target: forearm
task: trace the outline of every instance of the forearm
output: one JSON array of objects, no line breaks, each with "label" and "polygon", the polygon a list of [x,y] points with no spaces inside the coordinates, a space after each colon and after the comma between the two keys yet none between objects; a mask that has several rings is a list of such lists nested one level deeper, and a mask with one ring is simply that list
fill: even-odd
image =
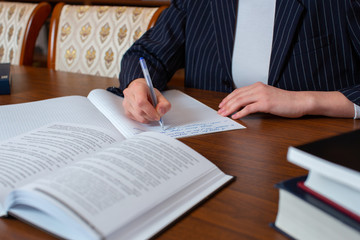
[{"label": "forearm", "polygon": [[320,92],[310,91],[308,92],[297,92],[298,98],[304,100],[300,100],[301,104],[304,109],[304,115],[322,115],[331,117],[335,117],[354,118],[354,104],[349,100],[341,93],[336,91],[330,92]]},{"label": "forearm", "polygon": [[170,7],[163,11],[154,27],[149,30],[138,40],[130,48],[123,57],[121,64],[121,71],[119,76],[120,80],[120,88],[123,90],[135,79],[143,77],[141,69],[138,62],[140,57],[144,57],[146,59],[148,67],[153,83],[154,87],[160,90],[164,90],[167,83],[178,69],[184,67],[184,57],[185,31],[186,12],[183,8],[183,1],[172,1]]},{"label": "forearm", "polygon": [[123,58],[121,69],[125,69],[120,72],[119,78],[121,91],[128,87],[128,86],[133,80],[144,77],[139,61],[139,57],[145,57],[148,68],[154,87],[160,90],[164,90],[168,81],[170,78],[169,74],[165,71],[146,58],[146,56],[142,55],[129,54]]}]

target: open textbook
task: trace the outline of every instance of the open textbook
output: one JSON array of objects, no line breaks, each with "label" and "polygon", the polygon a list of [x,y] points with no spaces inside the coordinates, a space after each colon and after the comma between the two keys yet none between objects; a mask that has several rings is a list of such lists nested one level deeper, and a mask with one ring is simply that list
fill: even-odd
[{"label": "open textbook", "polygon": [[94,126],[75,124],[53,123],[9,139],[0,143],[0,207],[2,216],[11,215],[62,238],[69,239],[148,239],[229,182],[235,178],[225,174],[211,162],[181,142],[164,134],[153,132],[145,132],[126,139],[117,133]]},{"label": "open textbook", "polygon": [[150,124],[142,124],[134,121],[126,117],[122,105],[123,98],[102,89],[95,89],[90,92],[88,97],[78,96],[68,96],[26,103],[8,105],[0,106],[0,140],[6,139],[53,122],[61,122],[87,124],[103,127],[112,131],[119,131],[126,138],[145,131],[150,131],[161,132],[172,137],[177,138],[222,131],[245,128],[245,127],[229,118],[220,116],[216,111],[187,95],[177,90],[170,90],[163,92],[164,96],[171,102],[172,108],[163,118],[165,125],[164,131],[159,125],[157,121]]}]

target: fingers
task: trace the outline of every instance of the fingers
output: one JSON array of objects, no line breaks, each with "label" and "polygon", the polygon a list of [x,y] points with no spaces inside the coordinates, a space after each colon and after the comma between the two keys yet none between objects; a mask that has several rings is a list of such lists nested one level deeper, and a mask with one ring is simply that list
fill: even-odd
[{"label": "fingers", "polygon": [[126,115],[130,118],[136,121],[143,123],[148,123],[152,121],[159,121],[161,116],[171,109],[171,105],[159,91],[155,89],[158,100],[156,110],[153,105],[149,94],[149,90],[147,85],[145,79],[135,79],[124,91],[124,98],[123,105]]},{"label": "fingers", "polygon": [[240,94],[242,94],[246,93],[249,89],[250,87],[248,86],[246,87],[238,88],[236,89],[231,93],[224,98],[219,105],[219,108],[222,108],[227,105],[229,101],[230,101],[235,97]]},{"label": "fingers", "polygon": [[156,89],[155,90],[156,95],[158,102],[158,103],[156,107],[156,110],[160,116],[161,117],[165,114],[171,109],[171,105],[169,101]]},{"label": "fingers", "polygon": [[236,119],[241,118],[250,114],[257,112],[267,112],[266,106],[269,104],[265,101],[264,101],[267,97],[268,86],[260,82],[244,87],[235,90],[222,100],[220,104],[219,103],[219,108],[218,113],[223,116],[227,116],[231,115],[231,118]]},{"label": "fingers", "polygon": [[246,106],[239,111],[232,115],[231,118],[234,119],[239,119],[244,117],[253,113],[259,112],[261,111],[260,108],[261,107],[258,103],[254,103]]},{"label": "fingers", "polygon": [[245,88],[240,88],[235,90],[222,100],[223,101],[219,104],[219,108],[218,113],[223,116],[228,116],[239,110],[243,107],[248,105],[256,101],[256,96],[253,92],[252,88],[248,87],[243,87]]},{"label": "fingers", "polygon": [[143,123],[147,123],[151,121],[158,121],[160,118],[159,114],[156,111],[150,102],[148,101],[147,96],[145,98],[141,97],[138,95],[134,95],[131,101],[128,96],[124,98],[123,105],[125,110],[125,114],[130,118],[136,121]]}]

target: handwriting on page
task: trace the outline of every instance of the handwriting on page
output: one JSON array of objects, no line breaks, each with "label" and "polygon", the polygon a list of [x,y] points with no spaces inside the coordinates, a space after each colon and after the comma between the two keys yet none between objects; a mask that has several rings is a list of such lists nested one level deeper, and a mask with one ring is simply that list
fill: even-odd
[{"label": "handwriting on page", "polygon": [[[186,137],[191,136],[217,132],[239,129],[239,124],[229,119],[226,118],[216,121],[196,123],[178,126],[165,126],[163,131],[160,127],[152,126],[152,131],[160,132],[171,137],[176,138]],[[134,128],[136,134],[145,131],[142,129]],[[241,126],[240,128],[246,128]]]},{"label": "handwriting on page", "polygon": [[190,136],[204,134],[213,132],[217,132],[239,128],[234,123],[226,121],[215,121],[217,122],[200,123],[196,123],[183,126],[179,127],[170,127],[169,129],[165,129],[164,133],[169,136],[173,137],[174,138],[179,138],[185,136]]}]

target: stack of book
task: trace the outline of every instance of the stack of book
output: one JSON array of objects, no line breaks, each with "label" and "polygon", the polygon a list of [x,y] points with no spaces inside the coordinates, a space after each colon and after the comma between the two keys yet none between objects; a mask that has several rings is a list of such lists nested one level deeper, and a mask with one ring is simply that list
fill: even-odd
[{"label": "stack of book", "polygon": [[275,223],[271,225],[279,231],[291,238],[302,239],[360,239],[360,130],[356,130],[351,132],[299,146],[295,147],[289,147],[287,158],[291,162],[310,171],[308,175],[287,180],[276,185],[279,189],[279,207]]}]

